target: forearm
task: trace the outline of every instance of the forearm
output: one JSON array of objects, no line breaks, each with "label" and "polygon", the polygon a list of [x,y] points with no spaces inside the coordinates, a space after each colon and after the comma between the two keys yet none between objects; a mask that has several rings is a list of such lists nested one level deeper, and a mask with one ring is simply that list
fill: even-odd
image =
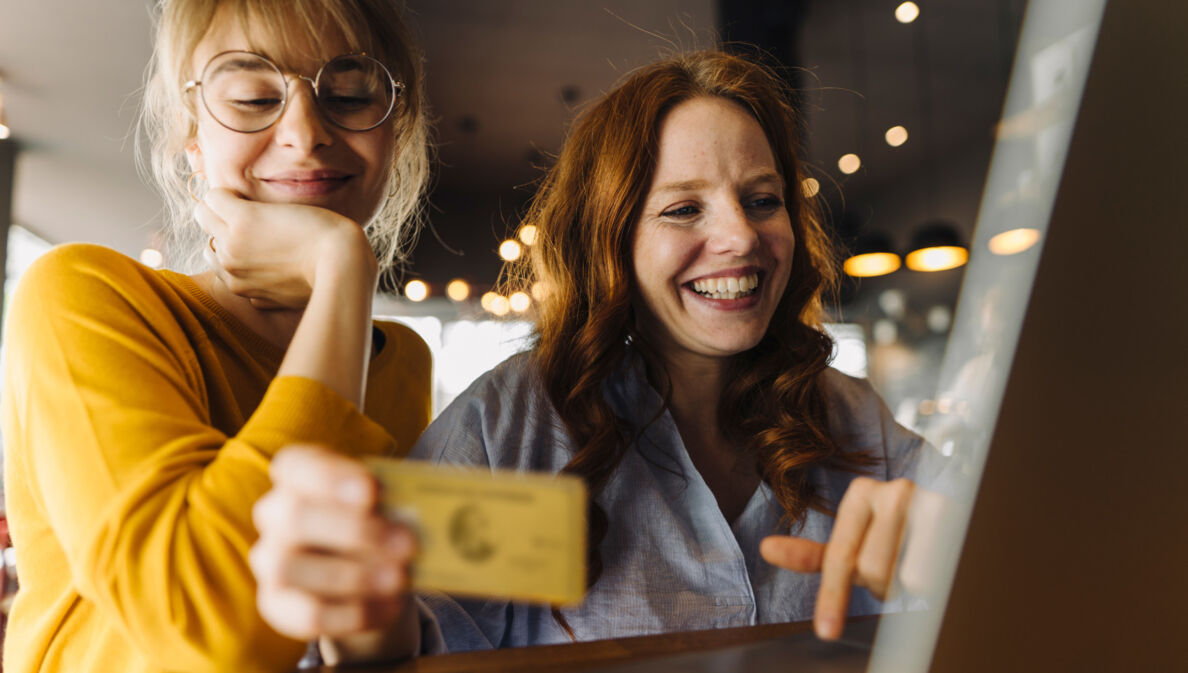
[{"label": "forearm", "polygon": [[377,276],[376,263],[367,246],[364,254],[358,245],[347,245],[340,252],[329,254],[319,266],[309,301],[278,372],[278,376],[301,376],[319,381],[361,409],[371,346],[371,311]]}]

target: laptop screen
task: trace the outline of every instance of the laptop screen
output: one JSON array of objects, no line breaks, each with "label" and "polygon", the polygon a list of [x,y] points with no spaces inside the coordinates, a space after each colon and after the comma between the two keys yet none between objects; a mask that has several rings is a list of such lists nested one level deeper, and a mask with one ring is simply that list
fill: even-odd
[{"label": "laptop screen", "polygon": [[930,608],[911,620],[885,620],[877,636],[870,671],[924,671],[929,666],[992,436],[1041,253],[1105,5],[1104,0],[1034,0],[1028,4],[1001,121],[996,128],[996,143],[971,245],[969,261],[932,404],[918,416],[916,424],[929,443],[917,466],[915,479],[923,491],[915,501],[901,559],[906,605]]}]

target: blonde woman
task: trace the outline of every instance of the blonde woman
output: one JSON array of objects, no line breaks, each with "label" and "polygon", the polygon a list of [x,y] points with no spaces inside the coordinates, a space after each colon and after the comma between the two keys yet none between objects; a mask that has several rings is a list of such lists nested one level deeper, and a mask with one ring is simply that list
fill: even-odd
[{"label": "blonde woman", "polygon": [[[22,585],[13,607],[4,650],[6,671],[291,671],[306,645],[274,632],[259,614],[248,552],[256,537],[251,507],[268,488],[270,460],[282,446],[307,441],[352,454],[405,454],[430,419],[429,350],[410,330],[370,319],[378,274],[398,262],[414,227],[428,168],[420,62],[396,7],[388,0],[162,0],[144,114],[154,168],[175,229],[174,252],[207,264],[193,275],[151,270],[107,248],[65,245],[44,256],[24,277],[9,315],[2,416],[8,508]],[[413,549],[403,529],[364,519],[378,557],[398,565]],[[381,573],[358,580],[379,595],[398,595],[400,576]],[[297,519],[295,526],[335,530],[333,516]],[[327,643],[329,653],[353,645],[346,639]],[[319,574],[333,568],[301,567],[293,573]],[[338,493],[349,502],[368,494],[348,490]],[[364,619],[352,623],[353,631],[366,631]]]}]

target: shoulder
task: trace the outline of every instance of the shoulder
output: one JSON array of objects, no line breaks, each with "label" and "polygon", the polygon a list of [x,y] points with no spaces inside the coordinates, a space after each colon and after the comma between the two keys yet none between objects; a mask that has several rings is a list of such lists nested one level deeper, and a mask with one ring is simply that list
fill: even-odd
[{"label": "shoulder", "polygon": [[138,306],[152,302],[164,292],[167,282],[155,271],[114,250],[93,244],[73,243],[55,247],[34,261],[21,277],[14,299],[14,309],[23,308],[44,313],[55,308],[82,313],[104,314],[114,306]]},{"label": "shoulder", "polygon": [[821,375],[821,384],[831,416],[831,422],[850,423],[877,420],[883,402],[868,379],[851,376],[831,367],[827,367]]},{"label": "shoulder", "polygon": [[71,243],[54,247],[34,261],[22,276],[22,284],[44,284],[68,282],[85,282],[88,278],[101,282],[126,277],[139,275],[140,270],[149,270],[130,258],[112,249],[97,245],[81,243]]},{"label": "shoulder", "polygon": [[923,443],[921,437],[898,423],[885,403],[867,379],[850,376],[830,367],[820,376],[829,416],[830,432],[843,450],[865,453],[882,459],[886,479],[902,476],[908,468],[911,460]]},{"label": "shoulder", "polygon": [[523,352],[510,357],[475,379],[467,389],[456,397],[442,413],[442,417],[468,419],[472,422],[480,419],[494,420],[503,415],[512,414],[523,417],[539,406],[544,397],[530,352]]},{"label": "shoulder", "polygon": [[531,397],[539,394],[541,389],[531,351],[524,351],[508,358],[477,378],[463,395],[486,398]]},{"label": "shoulder", "polygon": [[390,351],[392,355],[408,364],[423,365],[427,368],[431,360],[431,352],[429,347],[416,331],[404,324],[393,320],[385,319],[376,319],[373,324],[384,335],[383,351]]},{"label": "shoulder", "polygon": [[531,352],[514,355],[479,377],[442,412],[422,437],[412,455],[417,458],[445,462],[488,465],[511,469],[554,470],[568,462],[569,442],[564,429],[540,383]]}]

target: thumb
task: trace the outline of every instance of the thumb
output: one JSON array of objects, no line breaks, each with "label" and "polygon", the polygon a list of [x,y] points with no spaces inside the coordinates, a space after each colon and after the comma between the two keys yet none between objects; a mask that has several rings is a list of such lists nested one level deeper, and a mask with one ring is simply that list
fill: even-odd
[{"label": "thumb", "polygon": [[813,573],[820,572],[823,561],[825,545],[808,539],[786,536],[768,536],[761,541],[760,548],[761,556],[769,563],[791,571],[805,573]]}]

